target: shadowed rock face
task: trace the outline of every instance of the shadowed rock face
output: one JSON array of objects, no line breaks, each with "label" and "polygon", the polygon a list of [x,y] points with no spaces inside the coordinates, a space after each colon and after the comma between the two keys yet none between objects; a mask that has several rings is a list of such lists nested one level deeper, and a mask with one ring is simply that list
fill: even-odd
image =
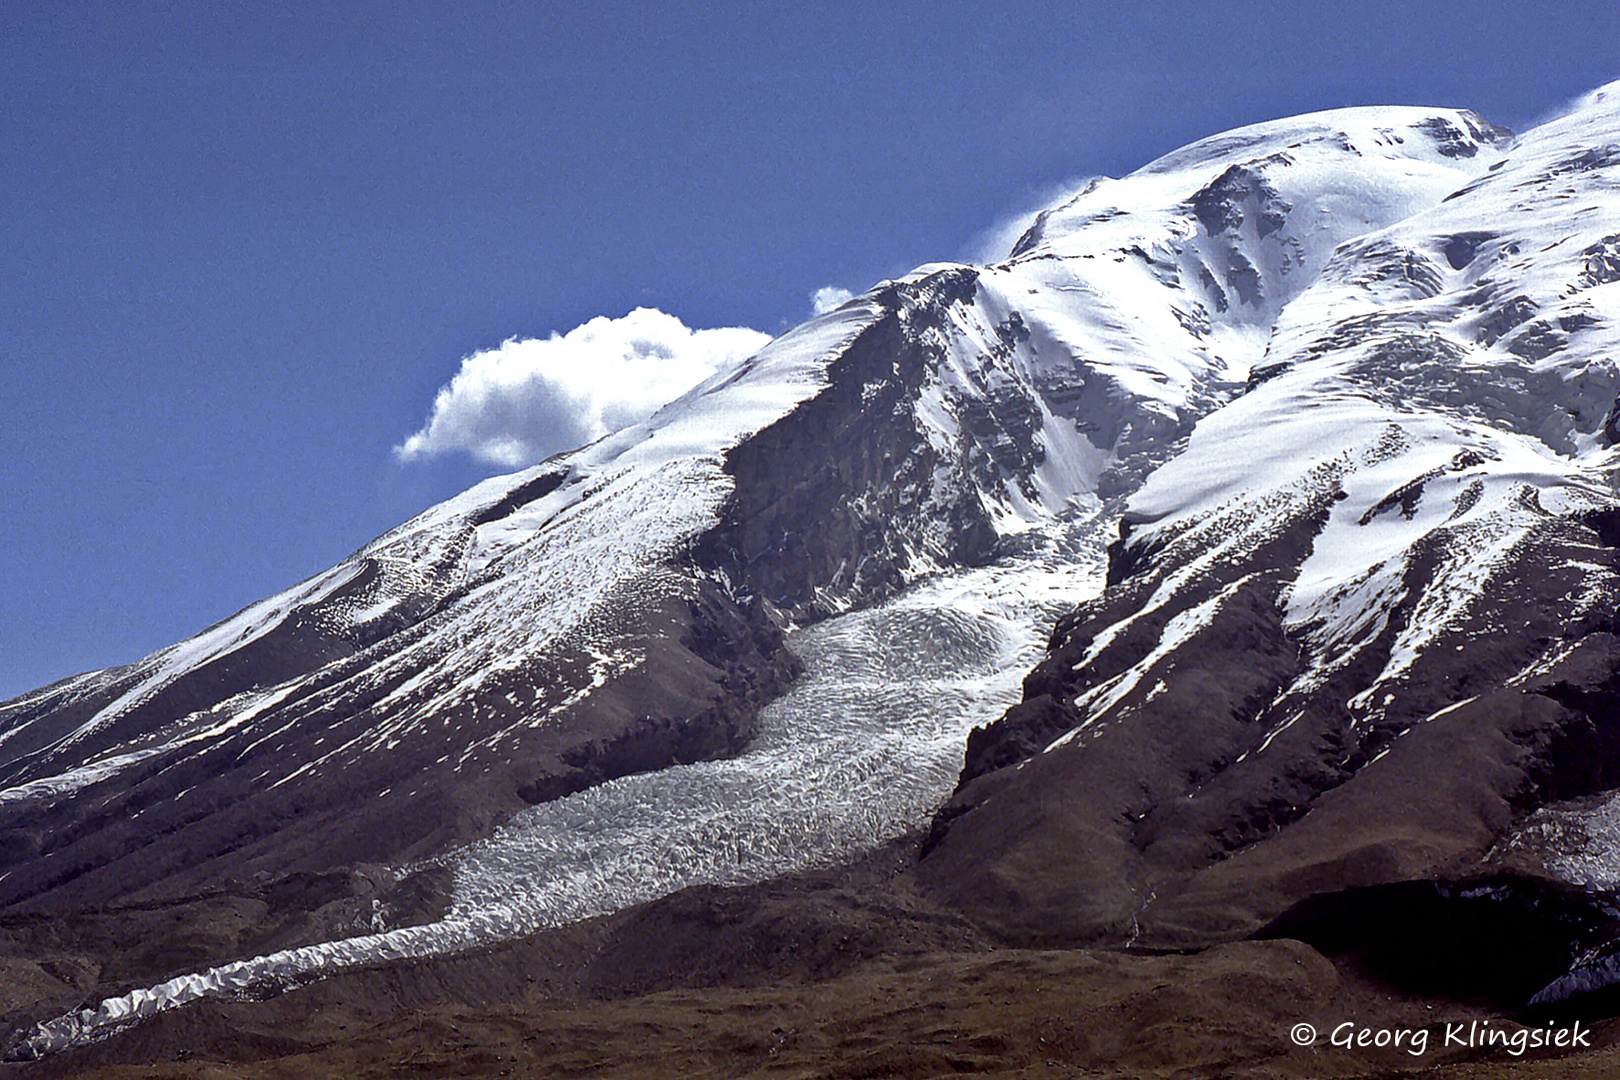
[{"label": "shadowed rock face", "polygon": [[[918,428],[911,406],[943,351],[935,339],[946,311],[974,300],[978,273],[962,266],[877,293],[886,314],[856,338],[828,369],[828,389],[727,455],[726,470],[737,483],[719,526],[705,534],[694,551],[698,566],[739,582],[796,621],[808,621],[891,594],[906,582],[908,565],[921,554],[959,565],[976,565],[992,555],[999,539],[974,485],[956,486],[945,501],[935,499],[935,473],[947,464]],[[992,447],[1008,440],[1006,428],[992,419],[971,433],[977,443]],[[1032,447],[1032,432],[1024,430],[1022,445]]]},{"label": "shadowed rock face", "polygon": [[1612,920],[1577,892],[1509,874],[1494,874],[1465,882],[1407,881],[1323,893],[1297,904],[1260,932],[1259,938],[1303,940],[1330,957],[1353,958],[1358,966],[1388,983],[1419,994],[1469,1002],[1504,1011],[1519,1009],[1546,985],[1561,976],[1586,951],[1612,933]]}]

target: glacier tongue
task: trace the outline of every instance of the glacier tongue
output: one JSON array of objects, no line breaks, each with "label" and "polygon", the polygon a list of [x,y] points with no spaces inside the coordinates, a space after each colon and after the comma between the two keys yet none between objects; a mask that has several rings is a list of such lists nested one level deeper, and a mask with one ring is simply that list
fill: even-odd
[{"label": "glacier tongue", "polygon": [[1072,527],[1061,561],[1051,541],[1001,564],[932,577],[877,607],[826,619],[789,636],[789,645],[805,663],[805,674],[784,697],[765,708],[755,740],[737,757],[628,776],[528,810],[458,857],[454,918],[507,908],[525,925],[552,925],[626,907],[694,883],[745,884],[847,859],[924,825],[957,778],[966,732],[989,721],[1015,699],[1021,674],[1039,655],[1052,620],[1100,587],[1103,561],[1100,522],[1093,518]]},{"label": "glacier tongue", "polygon": [[284,988],[349,967],[464,950],[626,907],[698,883],[747,884],[857,856],[884,842],[924,826],[957,779],[965,736],[1016,701],[1021,674],[1040,656],[1051,621],[1101,587],[1104,535],[1113,518],[1094,514],[1069,525],[1019,555],[982,568],[934,576],[879,606],[830,618],[790,636],[790,645],[805,663],[805,674],[789,693],[765,709],[756,738],[744,754],[620,778],[522,812],[491,837],[447,858],[457,871],[453,908],[442,921],[294,949],[174,979],[41,1024],[19,1046],[25,1057],[52,1053],[205,996]]}]

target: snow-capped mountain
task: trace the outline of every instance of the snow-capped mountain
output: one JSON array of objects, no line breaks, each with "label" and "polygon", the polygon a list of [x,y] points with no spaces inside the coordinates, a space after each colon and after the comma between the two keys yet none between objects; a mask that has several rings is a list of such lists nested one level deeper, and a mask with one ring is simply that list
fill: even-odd
[{"label": "snow-capped mountain", "polygon": [[[1620,112],[1613,88],[1518,140],[1475,179],[1425,209],[1340,245],[1309,287],[1284,306],[1243,394],[1200,420],[1185,447],[1128,499],[1107,593],[1064,618],[1019,707],[970,745],[963,785],[942,823],[931,870],[962,904],[1015,932],[1176,943],[1250,933],[1304,897],[1334,889],[1478,871],[1514,844],[1506,830],[1530,807],[1608,790],[1618,779],[1607,733],[1614,702],[1616,571],[1617,314],[1620,310]],[[1537,867],[1567,880],[1612,879],[1613,851]]]},{"label": "snow-capped mountain", "polygon": [[36,1032],[37,1050],[199,995],[359,963],[461,948],[638,902],[695,882],[746,882],[844,858],[931,825],[919,879],[945,902],[1006,940],[1198,945],[1253,933],[1306,899],[1337,889],[1501,871],[1608,889],[1616,874],[1602,844],[1620,771],[1613,733],[1617,522],[1620,92],[1611,87],[1518,139],[1463,110],[1359,108],[1261,124],[1204,140],[1042,210],[1002,263],[926,265],[788,333],[631,429],[464,493],[370,544],[337,567],[137,664],[64,681],[0,706],[0,905],[41,912],[116,901],[161,902],[229,882],[252,888],[290,873],[359,869],[393,882],[430,863],[457,875],[443,917],[399,927],[380,900],[344,941],[313,942],[115,998]]}]

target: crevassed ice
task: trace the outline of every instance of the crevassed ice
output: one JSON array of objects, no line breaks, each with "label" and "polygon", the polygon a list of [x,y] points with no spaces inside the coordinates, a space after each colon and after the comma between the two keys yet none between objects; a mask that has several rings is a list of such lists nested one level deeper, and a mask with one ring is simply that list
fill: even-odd
[{"label": "crevassed ice", "polygon": [[24,1053],[45,1054],[102,1036],[124,1025],[205,996],[287,985],[359,965],[453,952],[616,910],[699,883],[746,884],[855,857],[926,823],[957,781],[967,731],[996,718],[1019,698],[1022,675],[1040,658],[1047,630],[1059,614],[1101,590],[1111,520],[1098,513],[1067,526],[1052,542],[995,565],[933,578],[880,606],[829,619],[793,634],[788,643],[807,669],[789,693],[763,711],[757,738],[741,756],[626,777],[523,812],[494,836],[461,852],[451,913],[439,922],[289,950],[185,976],[41,1024],[22,1045]]}]

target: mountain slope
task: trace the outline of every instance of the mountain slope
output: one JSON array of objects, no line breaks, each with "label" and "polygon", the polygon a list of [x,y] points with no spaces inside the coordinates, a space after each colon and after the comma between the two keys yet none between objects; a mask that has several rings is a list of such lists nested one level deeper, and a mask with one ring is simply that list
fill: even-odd
[{"label": "mountain slope", "polygon": [[[524,473],[487,482],[371,544],[339,567],[139,664],[60,683],[0,709],[5,849],[15,857],[0,878],[0,901],[48,904],[63,887],[79,902],[191,890],[218,878],[421,857],[472,839],[518,808],[625,773],[734,752],[746,742],[757,705],[780,691],[793,664],[780,647],[780,626],[867,603],[936,568],[983,563],[1003,537],[1129,488],[1168,444],[1242,379],[1270,317],[1340,239],[1441,195],[1482,166],[1497,135],[1466,114],[1364,111],[1249,130],[1161,161],[1119,188],[1127,194],[1100,211],[1107,183],[1043,215],[1007,265],[926,267],[799,329],[641,425]],[[1361,199],[1345,213],[1346,183]]]},{"label": "mountain slope", "polygon": [[[1432,208],[1339,247],[1311,287],[1285,306],[1244,395],[1200,421],[1183,451],[1131,497],[1111,560],[1109,590],[1062,621],[1021,705],[970,743],[962,785],[940,822],[928,870],[956,902],[1014,936],[1184,944],[1250,934],[1297,902],[1324,891],[1423,878],[1482,874],[1502,863],[1494,850],[1528,810],[1615,787],[1615,600],[1620,599],[1614,418],[1619,407],[1620,111],[1613,88],[1593,94],[1571,114],[1526,134],[1485,173]],[[1521,853],[1515,868],[1577,885],[1579,879]]]}]

